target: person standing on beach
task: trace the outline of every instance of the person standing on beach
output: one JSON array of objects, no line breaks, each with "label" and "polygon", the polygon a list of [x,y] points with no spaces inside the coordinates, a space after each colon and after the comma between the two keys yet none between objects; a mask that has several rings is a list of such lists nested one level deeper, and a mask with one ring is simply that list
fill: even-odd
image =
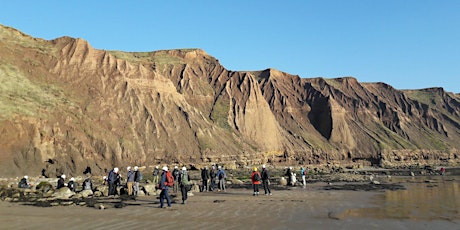
[{"label": "person standing on beach", "polygon": [[267,170],[265,165],[262,165],[262,170],[261,174],[262,182],[264,189],[265,195],[272,195],[272,194],[269,187],[270,183],[269,178],[270,180],[269,175],[268,170]]},{"label": "person standing on beach", "polygon": [[287,181],[287,185],[291,185],[292,181],[292,167],[288,167],[285,174]]},{"label": "person standing on beach", "polygon": [[127,168],[128,173],[127,171],[127,185],[128,195],[131,196],[133,195],[133,190],[134,182],[135,172],[131,170],[131,168],[129,165]]},{"label": "person standing on beach", "polygon": [[109,172],[109,173],[107,177],[108,189],[108,194],[109,196],[118,194],[117,193],[117,189],[116,189],[119,179],[119,174],[118,176],[119,169],[116,167]]},{"label": "person standing on beach", "polygon": [[[174,181],[178,181],[179,176],[180,172],[178,168],[178,166],[175,166],[173,171],[172,174],[174,178]],[[173,190],[174,193],[177,193],[179,186],[179,184],[178,183],[174,183]]]},{"label": "person standing on beach", "polygon": [[253,196],[258,196],[259,194],[259,186],[261,183],[261,176],[259,172],[258,171],[257,167],[254,167],[251,177],[251,180],[253,185],[253,189],[254,191]]},{"label": "person standing on beach", "polygon": [[157,166],[156,165],[153,171],[153,184],[155,184],[155,185],[159,183],[159,175],[160,177],[159,167]]},{"label": "person standing on beach", "polygon": [[441,166],[440,173],[443,177],[445,173],[445,168],[443,167],[442,168]]},{"label": "person standing on beach", "polygon": [[207,166],[206,166],[202,169],[201,173],[202,185],[202,191],[204,192],[208,191],[208,184],[209,174]]},{"label": "person standing on beach", "polygon": [[63,187],[65,187],[65,181],[66,175],[64,174],[62,174],[58,180],[57,183],[57,189],[59,189]]},{"label": "person standing on beach", "polygon": [[212,167],[209,174],[210,175],[210,179],[211,183],[210,186],[209,191],[212,191],[216,189],[216,181],[217,173],[215,165],[212,165]]},{"label": "person standing on beach", "polygon": [[160,178],[159,187],[160,191],[161,189],[160,198],[160,208],[164,208],[164,198],[165,200],[166,198],[168,207],[171,207],[171,201],[168,192],[167,177],[168,171],[168,167],[166,166],[165,165],[162,169],[161,180]]},{"label": "person standing on beach", "polygon": [[219,186],[218,191],[225,191],[226,189],[225,185],[226,181],[226,173],[222,166],[219,165],[218,168],[217,177],[219,181]]},{"label": "person standing on beach", "polygon": [[306,186],[306,178],[307,170],[302,167],[301,166],[300,175],[301,173],[302,182],[304,189]]},{"label": "person standing on beach", "polygon": [[138,166],[134,166],[134,184],[133,188],[134,196],[136,197],[138,195],[139,189],[139,184],[142,179],[142,173],[139,171]]},{"label": "person standing on beach", "polygon": [[189,190],[190,184],[190,177],[188,173],[187,172],[186,167],[182,167],[182,172],[180,173],[178,183],[179,181],[181,191],[182,199],[182,204],[186,204],[186,201],[188,197],[187,194]]}]

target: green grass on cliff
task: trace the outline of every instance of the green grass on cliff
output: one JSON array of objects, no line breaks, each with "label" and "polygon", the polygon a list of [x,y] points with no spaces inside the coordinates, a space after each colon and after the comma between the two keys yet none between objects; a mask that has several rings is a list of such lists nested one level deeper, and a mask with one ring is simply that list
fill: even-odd
[{"label": "green grass on cliff", "polygon": [[51,85],[40,85],[32,82],[21,72],[14,66],[10,65],[11,64],[0,63],[0,118],[1,120],[9,118],[15,115],[36,116],[38,115],[38,111],[42,109],[45,110],[55,106],[63,95],[62,91]]},{"label": "green grass on cliff", "polygon": [[[119,59],[125,60],[134,63],[146,63],[169,64],[185,64],[184,60],[180,57],[168,54],[168,53],[160,51],[154,52],[134,52],[112,51],[108,51],[110,54]],[[186,52],[196,50],[194,49],[178,49],[178,51]]]},{"label": "green grass on cliff", "polygon": [[13,49],[18,52],[22,52],[22,48],[27,48],[41,54],[50,55],[54,55],[57,51],[55,47],[51,45],[49,41],[41,39],[34,38],[19,31],[15,29],[10,27],[4,26],[0,24],[0,40],[6,44],[9,49]]},{"label": "green grass on cliff", "polygon": [[431,92],[429,92],[421,90],[408,90],[403,92],[410,97],[412,99],[420,102],[430,106],[435,106],[442,101],[442,98],[438,95]]},{"label": "green grass on cliff", "polygon": [[217,125],[226,130],[232,130],[232,129],[228,123],[228,115],[230,108],[230,103],[228,99],[229,98],[225,99],[221,97],[215,103],[211,114],[211,118]]}]

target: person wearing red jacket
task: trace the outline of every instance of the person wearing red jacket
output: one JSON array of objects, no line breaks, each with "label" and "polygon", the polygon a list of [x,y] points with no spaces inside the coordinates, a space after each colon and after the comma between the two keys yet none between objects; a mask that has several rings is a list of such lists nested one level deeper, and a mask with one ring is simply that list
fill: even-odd
[{"label": "person wearing red jacket", "polygon": [[259,172],[258,171],[257,167],[254,167],[251,177],[251,179],[253,186],[254,191],[253,196],[258,196],[259,194],[259,186],[261,183],[261,176]]}]

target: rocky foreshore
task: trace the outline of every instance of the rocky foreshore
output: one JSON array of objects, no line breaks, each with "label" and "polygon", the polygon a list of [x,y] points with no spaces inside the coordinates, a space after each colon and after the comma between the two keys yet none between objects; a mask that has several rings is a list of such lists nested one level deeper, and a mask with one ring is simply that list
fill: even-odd
[{"label": "rocky foreshore", "polygon": [[[113,207],[118,208],[124,207],[128,203],[136,199],[125,194],[126,190],[124,186],[118,186],[118,196],[108,196],[108,186],[104,185],[102,177],[94,176],[92,178],[94,186],[92,190],[83,190],[81,186],[78,186],[75,192],[65,187],[56,190],[57,178],[29,177],[30,188],[18,188],[18,183],[21,178],[6,178],[0,179],[0,199],[3,201],[16,202],[20,202],[27,205],[32,205],[44,207],[57,206],[65,206],[74,205],[92,207],[99,209],[104,209]],[[306,178],[307,185],[319,182],[324,182],[325,186],[320,189],[329,190],[360,190],[364,191],[375,190],[391,190],[404,189],[404,186],[392,182],[391,177],[401,176],[440,175],[439,169],[431,167],[416,167],[401,169],[370,168],[350,169],[336,167],[332,167],[327,170],[318,168],[308,169],[308,174]],[[231,189],[252,188],[249,177],[250,169],[242,169],[240,170],[228,170],[227,187]],[[275,190],[285,190],[290,189],[296,186],[302,186],[300,176],[297,176],[298,179],[295,185],[289,187],[284,176],[284,169],[277,169],[273,168],[271,171],[271,186]],[[160,192],[152,182],[148,176],[141,184],[141,191],[139,191],[139,197],[146,196],[158,196]],[[189,195],[193,197],[193,193],[200,192],[199,170],[192,170],[190,173],[193,185]],[[444,174],[458,175],[460,171],[458,168],[447,168]],[[81,185],[85,178],[81,176],[75,178],[77,185]],[[176,194],[172,194],[173,201],[175,199]],[[338,186],[337,182],[343,183]],[[146,175],[150,173],[145,172]]]}]

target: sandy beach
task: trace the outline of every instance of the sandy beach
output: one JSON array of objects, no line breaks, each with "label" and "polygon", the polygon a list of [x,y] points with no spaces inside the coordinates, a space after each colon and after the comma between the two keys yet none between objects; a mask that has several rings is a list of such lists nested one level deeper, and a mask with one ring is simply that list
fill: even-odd
[{"label": "sandy beach", "polygon": [[295,187],[288,190],[274,190],[272,196],[261,195],[254,197],[250,189],[238,188],[229,189],[225,192],[208,192],[196,193],[188,199],[188,203],[184,205],[180,204],[180,196],[175,198],[171,209],[160,209],[157,196],[143,196],[135,200],[125,201],[126,206],[122,208],[110,208],[102,210],[83,206],[71,206],[39,207],[9,202],[0,202],[0,217],[1,229],[158,229],[350,229],[354,228],[391,229],[460,229],[459,204],[445,214],[433,214],[432,218],[416,213],[417,207],[410,211],[414,214],[391,216],[392,209],[385,207],[386,201],[388,195],[386,191],[367,191],[327,190],[321,189],[328,184],[316,183],[305,188]]}]

